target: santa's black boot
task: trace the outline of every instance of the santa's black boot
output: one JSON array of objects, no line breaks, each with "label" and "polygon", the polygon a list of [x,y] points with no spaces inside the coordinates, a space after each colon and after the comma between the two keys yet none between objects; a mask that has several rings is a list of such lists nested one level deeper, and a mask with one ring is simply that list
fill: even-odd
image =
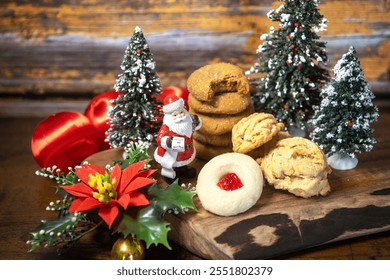
[{"label": "santa's black boot", "polygon": [[164,180],[170,185],[178,178],[171,178],[163,176]]},{"label": "santa's black boot", "polygon": [[187,166],[181,166],[183,167],[179,167],[175,168],[175,171],[177,175],[177,177],[191,178],[195,178],[197,174],[197,172],[195,168]]}]

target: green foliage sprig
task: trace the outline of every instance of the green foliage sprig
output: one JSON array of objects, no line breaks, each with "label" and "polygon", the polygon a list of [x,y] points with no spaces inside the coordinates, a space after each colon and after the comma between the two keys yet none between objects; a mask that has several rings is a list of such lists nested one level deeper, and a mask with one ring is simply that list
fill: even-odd
[{"label": "green foliage sprig", "polygon": [[[180,186],[177,181],[163,189],[155,183],[150,186],[145,194],[151,203],[147,206],[143,207],[135,207],[124,212],[118,226],[112,231],[121,233],[126,237],[129,235],[135,236],[146,243],[147,249],[153,244],[157,245],[161,244],[170,249],[171,249],[168,241],[169,223],[164,220],[165,213],[183,214],[190,210],[198,211],[193,201],[195,191],[190,184]],[[36,174],[57,181],[56,193],[62,195],[63,199],[50,203],[46,210],[53,211],[58,211],[58,215],[56,219],[50,220],[43,220],[37,229],[31,233],[32,239],[26,242],[32,246],[29,252],[31,252],[42,246],[47,247],[60,246],[58,252],[62,253],[73,246],[76,242],[86,234],[98,228],[104,222],[101,220],[97,222],[89,215],[95,212],[89,212],[69,213],[69,208],[74,197],[62,189],[61,186],[77,184],[80,180],[72,167],[66,175],[55,167],[42,169],[36,172]],[[120,166],[122,170],[133,164],[146,159],[148,163],[143,167],[146,169],[150,168],[149,162],[151,158],[148,153],[150,144],[139,141],[137,142],[132,142],[124,148],[126,156],[124,160],[113,162]]]}]

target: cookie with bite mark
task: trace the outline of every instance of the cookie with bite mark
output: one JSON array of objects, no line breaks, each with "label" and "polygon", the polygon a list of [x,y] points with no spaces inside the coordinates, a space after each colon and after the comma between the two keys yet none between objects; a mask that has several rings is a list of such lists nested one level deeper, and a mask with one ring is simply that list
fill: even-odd
[{"label": "cookie with bite mark", "polygon": [[197,100],[204,101],[211,101],[217,93],[236,92],[240,95],[249,95],[249,83],[241,68],[229,63],[221,62],[223,63],[218,63],[206,65],[194,71],[187,80],[187,87],[189,91]]}]

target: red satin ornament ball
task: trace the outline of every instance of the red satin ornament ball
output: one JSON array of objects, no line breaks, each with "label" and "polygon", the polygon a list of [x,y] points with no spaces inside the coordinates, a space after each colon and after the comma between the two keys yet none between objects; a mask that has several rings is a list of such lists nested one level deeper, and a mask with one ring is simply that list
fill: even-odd
[{"label": "red satin ornament ball", "polygon": [[100,94],[93,98],[89,104],[86,108],[84,114],[89,118],[91,123],[95,126],[99,135],[98,139],[99,145],[99,150],[105,150],[109,148],[109,143],[105,142],[106,132],[109,128],[111,126],[107,123],[108,119],[107,120],[108,107],[112,105],[110,101],[116,99],[120,93],[113,91],[109,91]]},{"label": "red satin ornament ball", "polygon": [[170,86],[163,88],[160,95],[157,96],[157,97],[162,103],[164,99],[167,95],[174,94],[178,97],[183,99],[185,102],[185,107],[187,110],[189,109],[188,104],[188,99],[189,91],[185,88],[177,86]]},{"label": "red satin ornament ball", "polygon": [[65,173],[68,173],[68,167],[73,167],[81,164],[84,159],[98,151],[99,146],[97,141],[98,135],[95,127],[91,124],[89,119],[85,115],[75,112],[60,112],[50,116],[38,124],[33,134],[31,142],[32,153],[36,161],[42,168],[51,167],[55,165]]}]

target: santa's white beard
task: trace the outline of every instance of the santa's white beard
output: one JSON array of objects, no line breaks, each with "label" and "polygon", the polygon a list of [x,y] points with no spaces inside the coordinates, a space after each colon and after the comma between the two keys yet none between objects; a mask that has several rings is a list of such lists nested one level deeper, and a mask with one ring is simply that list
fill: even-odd
[{"label": "santa's white beard", "polygon": [[180,119],[174,120],[171,114],[165,114],[164,116],[163,123],[169,127],[169,129],[175,133],[189,137],[191,137],[193,131],[192,128],[192,119],[189,113],[187,112],[186,111],[185,116],[185,117]]}]

